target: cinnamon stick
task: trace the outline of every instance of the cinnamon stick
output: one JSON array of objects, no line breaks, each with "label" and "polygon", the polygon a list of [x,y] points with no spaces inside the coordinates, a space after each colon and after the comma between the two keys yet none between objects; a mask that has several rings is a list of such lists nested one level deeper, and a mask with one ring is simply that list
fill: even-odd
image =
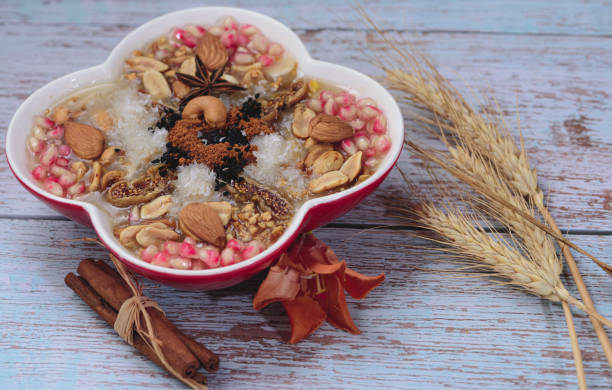
[{"label": "cinnamon stick", "polygon": [[[73,273],[69,273],[65,278],[65,284],[69,287],[108,324],[113,327],[117,317],[117,312],[104,301],[83,278],[78,276]],[[135,334],[133,340],[133,346],[153,362],[165,370],[166,368],[149,345],[137,334]]]},{"label": "cinnamon stick", "polygon": [[[219,356],[189,336],[180,331],[176,326],[165,318],[166,321],[171,327],[187,347],[198,359],[203,368],[209,372],[214,372],[218,370],[219,366]],[[122,285],[125,289],[129,289],[119,274],[105,262],[101,260],[97,260],[93,263],[115,279],[116,283]]]},{"label": "cinnamon stick", "polygon": [[[161,349],[168,363],[185,377],[193,377],[200,365],[199,360],[189,349],[174,330],[169,321],[167,321],[161,312],[153,308],[147,308],[156,336],[161,342]],[[98,265],[88,258],[79,264],[77,271],[102,298],[118,312],[125,301],[133,296],[131,291],[123,281],[119,282],[116,277],[108,273],[103,266]]]},{"label": "cinnamon stick", "polygon": [[210,372],[214,372],[218,370],[219,366],[219,357],[215,353],[211,351],[201,344],[189,336],[184,334],[180,330],[176,329],[181,339],[185,344],[198,359],[206,371]]}]

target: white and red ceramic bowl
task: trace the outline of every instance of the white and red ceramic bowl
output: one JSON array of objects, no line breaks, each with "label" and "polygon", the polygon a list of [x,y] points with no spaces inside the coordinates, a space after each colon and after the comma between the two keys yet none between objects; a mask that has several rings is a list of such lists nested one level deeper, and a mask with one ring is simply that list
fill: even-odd
[{"label": "white and red ceramic bowl", "polygon": [[[128,267],[138,273],[156,281],[183,289],[209,290],[227,287],[243,281],[269,266],[290,245],[300,232],[309,231],[325,224],[346,213],[374,190],[390,172],[399,157],[403,143],[403,120],[396,102],[382,86],[370,78],[349,68],[312,59],[298,36],[286,26],[268,16],[238,8],[216,7],[201,7],[174,12],[157,18],[139,27],[124,38],[115,48],[103,64],[70,74],[49,83],[32,94],[19,108],[12,119],[7,132],[6,151],[9,165],[15,176],[26,189],[54,209],[75,221],[93,227],[102,243]],[[307,76],[313,76],[340,86],[358,95],[373,98],[387,117],[391,148],[374,175],[363,182],[346,190],[307,201],[295,214],[294,218],[280,239],[260,254],[241,263],[219,268],[195,271],[164,268],[147,263],[127,251],[113,235],[111,221],[106,213],[92,204],[81,201],[64,199],[48,193],[31,177],[26,142],[33,124],[33,117],[42,113],[55,102],[77,89],[116,79],[121,76],[125,59],[132,51],[177,26],[193,23],[206,25],[214,23],[228,15],[235,17],[238,21],[255,25],[267,36],[283,45],[286,50],[297,59],[301,72]]]}]

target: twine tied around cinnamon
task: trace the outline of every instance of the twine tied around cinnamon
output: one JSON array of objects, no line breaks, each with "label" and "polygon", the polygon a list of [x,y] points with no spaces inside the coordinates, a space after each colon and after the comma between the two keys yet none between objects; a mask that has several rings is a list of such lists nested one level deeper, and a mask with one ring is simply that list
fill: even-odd
[{"label": "twine tied around cinnamon", "polygon": [[[152,307],[164,313],[157,303],[147,297],[142,295],[142,287],[128,272],[125,267],[114,255],[110,254],[111,259],[121,277],[126,283],[134,295],[125,301],[121,306],[116,320],[114,326],[115,331],[129,344],[133,346],[133,335],[134,331],[138,332],[146,343],[151,347],[159,359],[165,367],[171,374],[194,390],[208,390],[207,386],[199,383],[191,378],[185,377],[175,370],[168,362],[165,357],[161,348],[161,341],[155,337],[155,333],[151,319],[146,309]],[[147,330],[143,327],[142,320],[143,319]]]}]

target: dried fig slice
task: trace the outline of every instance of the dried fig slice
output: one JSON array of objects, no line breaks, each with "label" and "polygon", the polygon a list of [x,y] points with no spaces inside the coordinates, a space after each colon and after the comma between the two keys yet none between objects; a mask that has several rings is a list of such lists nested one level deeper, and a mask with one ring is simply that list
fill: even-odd
[{"label": "dried fig slice", "polygon": [[267,188],[262,185],[251,180],[242,179],[244,180],[235,182],[229,190],[233,192],[238,196],[242,195],[245,200],[257,199],[261,205],[262,203],[268,208],[279,218],[288,218],[291,214],[292,208],[289,202],[280,194],[272,190]]},{"label": "dried fig slice", "polygon": [[160,175],[159,171],[159,167],[153,167],[144,175],[132,181],[121,180],[113,184],[108,190],[106,194],[106,198],[108,202],[117,207],[126,207],[150,201],[159,195],[167,188],[168,184],[171,179],[168,175],[164,176]]},{"label": "dried fig slice", "polygon": [[262,105],[262,114],[261,119],[269,122],[278,119],[279,112],[293,106],[305,97],[308,89],[306,82],[303,80],[298,80],[294,82],[286,89],[277,92],[270,98],[259,101]]}]

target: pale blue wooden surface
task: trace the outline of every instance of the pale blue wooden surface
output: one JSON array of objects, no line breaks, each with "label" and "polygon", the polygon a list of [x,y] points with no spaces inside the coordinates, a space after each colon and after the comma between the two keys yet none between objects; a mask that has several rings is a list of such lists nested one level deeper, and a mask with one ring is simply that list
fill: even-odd
[{"label": "pale blue wooden surface", "polygon": [[[387,207],[393,203],[411,203],[395,171],[369,199],[342,219],[317,233],[358,270],[372,274],[384,269],[389,279],[365,301],[348,304],[363,335],[348,335],[326,325],[306,341],[293,347],[284,343],[290,330],[281,306],[273,306],[259,313],[250,307],[259,278],[224,291],[206,293],[182,292],[163,287],[148,290],[178,325],[222,355],[222,369],[208,379],[213,389],[255,388],[406,389],[454,388],[469,389],[576,388],[573,362],[560,307],[483,281],[448,278],[415,269],[429,264],[422,254],[389,243],[416,244],[401,230],[357,231],[377,223],[402,224]],[[609,260],[612,243],[612,102],[612,4],[601,1],[423,1],[371,1],[366,4],[383,26],[429,52],[451,80],[494,93],[509,120],[513,120],[518,102],[525,141],[549,195],[552,210],[564,230],[571,229],[573,240]],[[104,258],[104,250],[91,243],[71,240],[95,235],[91,230],[64,219],[19,188],[2,159],[0,169],[0,389],[37,389],[180,388],[179,384],[126,345],[63,284],[63,277],[85,257]],[[201,1],[112,1],[90,2],[68,1],[39,2],[10,0],[0,3],[0,32],[3,39],[0,55],[0,127],[4,132],[13,112],[29,93],[57,76],[101,62],[124,34],[153,17],[176,9],[208,4]],[[227,2],[269,14],[296,29],[314,56],[375,74],[375,68],[358,55],[367,42],[378,44],[346,2],[317,0],[308,2],[259,0]],[[587,319],[577,313],[576,320],[589,388],[612,388],[612,375]],[[610,278],[581,257],[578,263],[602,314],[612,317],[612,286]],[[399,163],[423,189],[430,183],[410,157],[404,154]],[[417,132],[408,121],[407,130]]]}]

